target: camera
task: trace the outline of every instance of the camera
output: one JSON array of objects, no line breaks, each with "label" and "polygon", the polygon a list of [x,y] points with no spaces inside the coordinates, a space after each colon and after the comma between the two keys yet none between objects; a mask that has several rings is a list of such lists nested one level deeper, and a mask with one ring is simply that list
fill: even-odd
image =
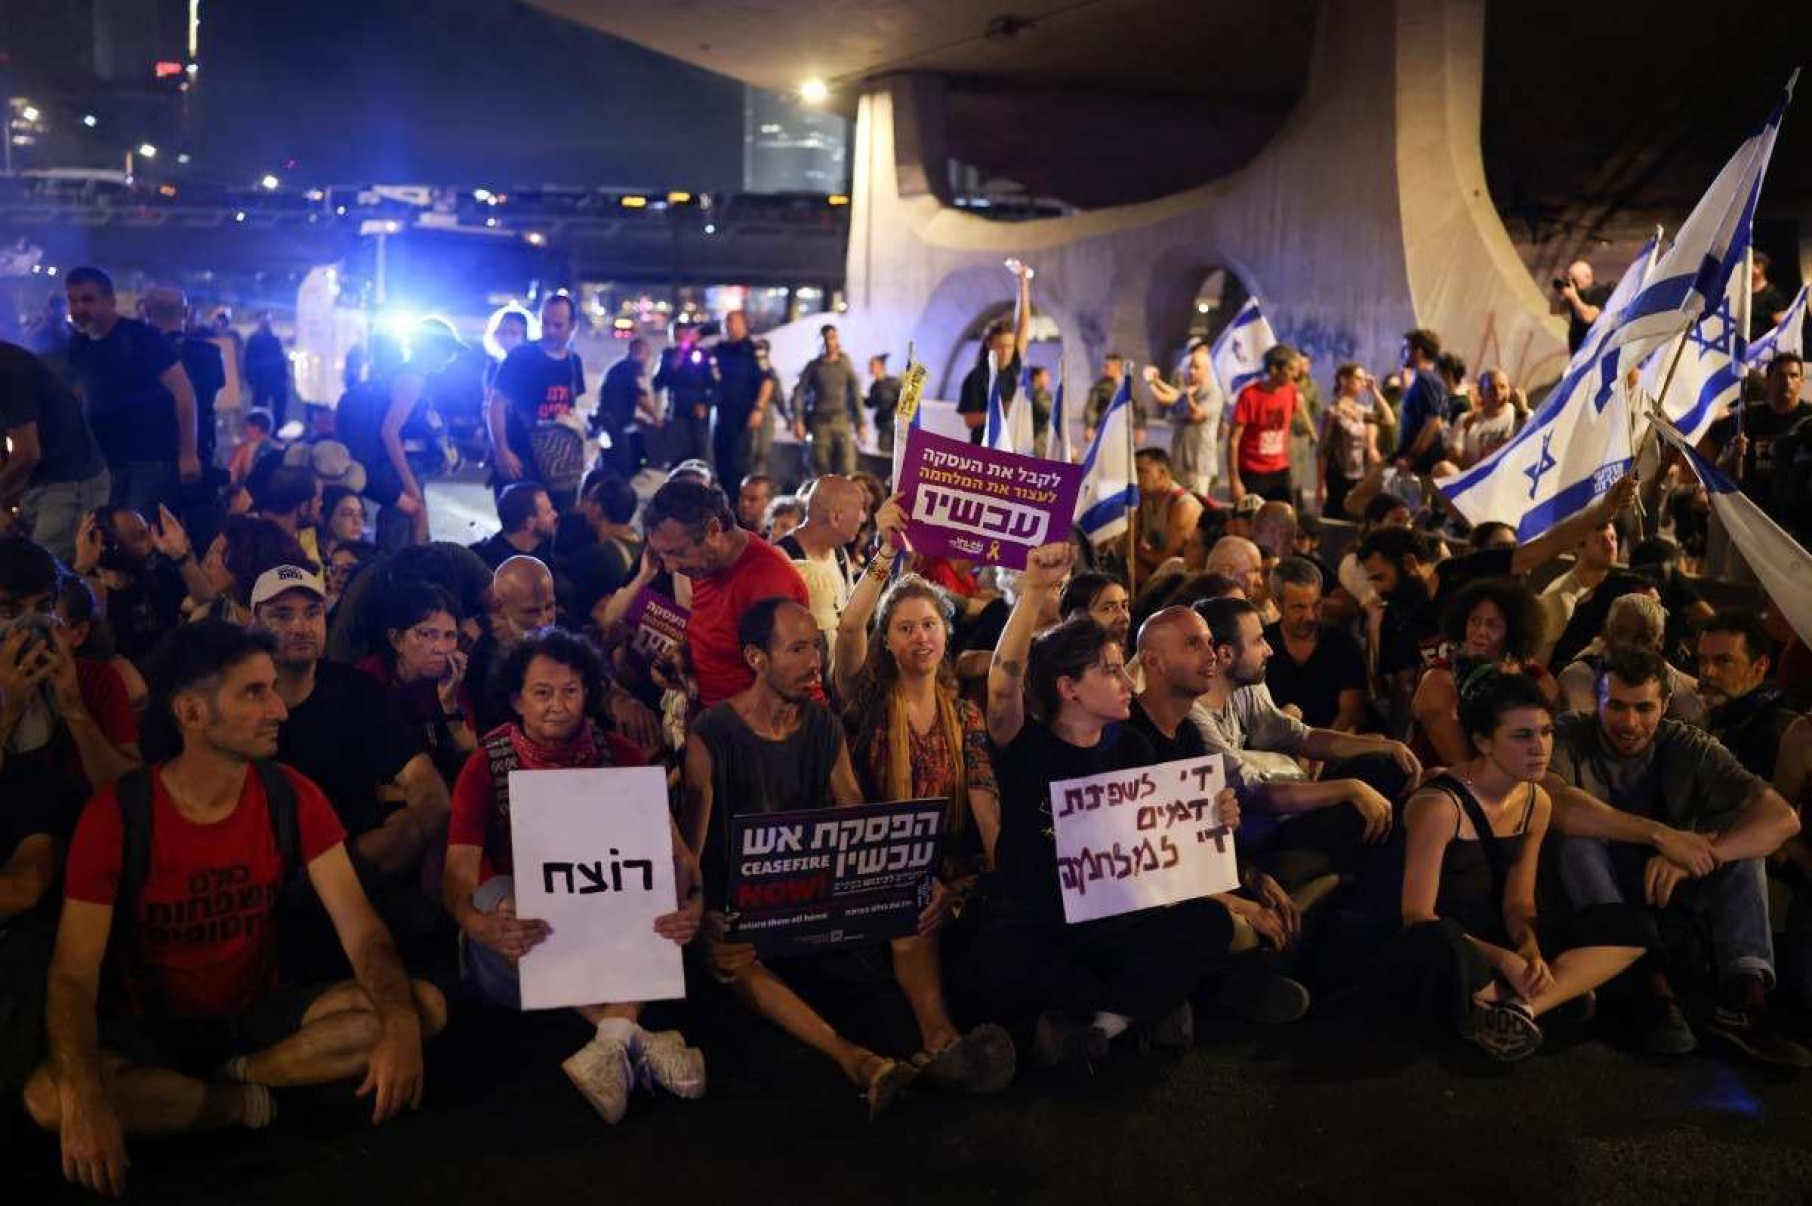
[{"label": "camera", "polygon": [[1557,292],[1562,291],[1567,287],[1569,282],[1563,277],[1554,277],[1551,282],[1552,288]]}]

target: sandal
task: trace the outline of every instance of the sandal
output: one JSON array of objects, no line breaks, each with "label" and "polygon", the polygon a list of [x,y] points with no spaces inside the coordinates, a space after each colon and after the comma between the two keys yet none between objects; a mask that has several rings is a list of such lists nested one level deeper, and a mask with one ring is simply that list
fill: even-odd
[{"label": "sandal", "polygon": [[862,1095],[866,1104],[868,1121],[873,1122],[888,1110],[918,1078],[919,1070],[910,1063],[883,1058],[871,1077]]}]

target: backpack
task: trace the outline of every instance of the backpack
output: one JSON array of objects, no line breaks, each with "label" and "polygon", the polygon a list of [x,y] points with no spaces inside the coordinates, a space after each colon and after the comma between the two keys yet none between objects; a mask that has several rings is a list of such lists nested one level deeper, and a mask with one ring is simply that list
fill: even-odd
[{"label": "backpack", "polygon": [[[123,847],[120,879],[115,904],[115,919],[135,917],[134,905],[150,873],[153,844],[153,768],[141,766],[121,776],[114,785],[122,822]],[[251,764],[263,787],[277,848],[284,864],[285,885],[301,871],[301,843],[296,794],[293,784],[276,761],[260,760]]]},{"label": "backpack", "polygon": [[1812,536],[1812,415],[1799,419],[1771,443],[1767,484],[1771,502],[1770,515],[1803,544]]}]

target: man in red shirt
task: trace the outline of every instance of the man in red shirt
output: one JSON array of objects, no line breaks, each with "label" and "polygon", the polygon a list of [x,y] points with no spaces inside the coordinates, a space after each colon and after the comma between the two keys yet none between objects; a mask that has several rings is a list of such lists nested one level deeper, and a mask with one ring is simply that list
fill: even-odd
[{"label": "man in red shirt", "polygon": [[738,527],[727,497],[719,488],[680,478],[662,485],[643,512],[648,547],[669,573],[684,575],[693,582],[692,612],[687,634],[702,707],[712,707],[752,685],[755,673],[743,659],[738,636],[739,617],[753,604],[765,598],[786,597],[810,608],[810,596],[803,579],[784,553]]},{"label": "man in red shirt", "polygon": [[1240,391],[1230,422],[1228,446],[1228,472],[1232,499],[1236,506],[1248,492],[1273,501],[1291,502],[1290,437],[1293,421],[1301,403],[1290,376],[1297,353],[1281,343],[1268,350],[1264,356],[1265,376]]},{"label": "man in red shirt", "polygon": [[[181,738],[176,758],[100,791],[85,811],[70,848],[63,913],[48,982],[47,1025],[50,1054],[26,1084],[24,1104],[38,1126],[59,1132],[65,1176],[101,1193],[121,1194],[127,1166],[124,1136],[268,1125],[274,1115],[270,1089],[363,1077],[358,1093],[375,1094],[374,1123],[420,1103],[423,1038],[445,1025],[445,1002],[433,987],[408,981],[391,940],[360,888],[332,808],[307,778],[270,760],[284,719],[270,637],[211,620],[175,629],[160,646],[152,706]],[[276,905],[289,875],[303,868],[334,923],[358,979],[307,992],[278,986]],[[123,941],[116,943],[117,975],[100,985],[118,905]]]}]

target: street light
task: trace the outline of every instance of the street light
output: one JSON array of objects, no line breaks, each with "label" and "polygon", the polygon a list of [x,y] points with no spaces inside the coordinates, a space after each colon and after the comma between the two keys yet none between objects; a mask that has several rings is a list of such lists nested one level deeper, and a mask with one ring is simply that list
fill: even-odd
[{"label": "street light", "polygon": [[806,79],[799,87],[799,96],[805,103],[814,105],[821,103],[827,99],[829,92],[827,84],[820,78],[815,77]]},{"label": "street light", "polygon": [[20,115],[27,123],[35,123],[40,119],[41,113],[35,106],[28,104],[21,108]]},{"label": "street light", "polygon": [[147,142],[141,143],[137,149],[138,156],[145,159],[155,159],[158,153],[158,148],[154,145]]},{"label": "street light", "polygon": [[81,120],[84,126],[90,129],[95,128],[98,124],[98,120],[94,114],[84,114]]},{"label": "street light", "polygon": [[261,177],[259,183],[261,188],[267,191],[274,191],[278,188],[280,183],[279,179],[276,175],[267,173]]}]

